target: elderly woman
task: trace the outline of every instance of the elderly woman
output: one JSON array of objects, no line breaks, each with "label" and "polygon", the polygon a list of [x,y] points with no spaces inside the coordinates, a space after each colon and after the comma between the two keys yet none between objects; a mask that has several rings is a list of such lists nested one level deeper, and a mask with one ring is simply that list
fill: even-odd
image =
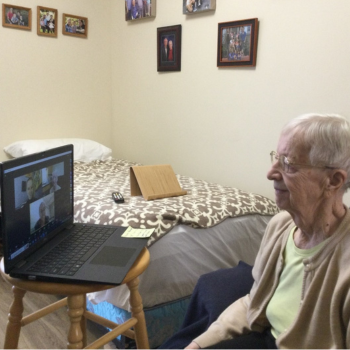
[{"label": "elderly woman", "polygon": [[348,173],[350,173],[350,124],[345,118],[335,115],[313,115],[302,116],[291,121],[282,130],[276,152],[271,152],[272,165],[266,177],[273,182],[276,203],[283,210],[270,221],[262,241],[253,269],[254,284],[249,294],[231,304],[207,330],[192,341],[186,348],[350,348],[350,212],[343,202],[343,196],[349,184]]}]

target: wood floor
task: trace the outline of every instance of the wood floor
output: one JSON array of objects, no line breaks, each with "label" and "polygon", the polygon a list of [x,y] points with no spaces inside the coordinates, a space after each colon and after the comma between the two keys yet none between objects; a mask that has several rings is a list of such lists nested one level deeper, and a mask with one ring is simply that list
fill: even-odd
[{"label": "wood floor", "polygon": [[[67,345],[67,338],[69,321],[65,306],[54,313],[46,316],[41,319],[23,327],[21,331],[18,348],[23,349],[64,349]],[[5,333],[9,308],[12,302],[12,295],[11,286],[0,277],[0,348],[3,349]],[[24,298],[24,316],[57,300],[60,299],[55,296],[27,292]],[[105,333],[105,330],[100,326],[88,321],[88,344]]]}]

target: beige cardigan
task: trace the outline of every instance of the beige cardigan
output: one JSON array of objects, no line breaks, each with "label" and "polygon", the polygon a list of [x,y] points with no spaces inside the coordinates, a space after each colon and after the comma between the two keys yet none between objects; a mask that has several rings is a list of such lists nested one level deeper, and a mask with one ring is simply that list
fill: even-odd
[{"label": "beige cardigan", "polygon": [[[325,246],[311,258],[303,260],[305,269],[300,307],[296,318],[290,327],[280,334],[276,341],[278,348],[350,348],[350,212],[348,209],[346,215],[338,229],[330,238]],[[271,219],[264,236],[253,269],[254,284],[249,294],[230,305],[209,328],[207,331],[193,340],[201,347],[209,347],[223,340],[229,339],[254,331],[261,331],[270,326],[266,316],[266,307],[276,288],[283,265],[283,252],[291,229],[295,225],[290,215],[286,212],[281,212]]]}]

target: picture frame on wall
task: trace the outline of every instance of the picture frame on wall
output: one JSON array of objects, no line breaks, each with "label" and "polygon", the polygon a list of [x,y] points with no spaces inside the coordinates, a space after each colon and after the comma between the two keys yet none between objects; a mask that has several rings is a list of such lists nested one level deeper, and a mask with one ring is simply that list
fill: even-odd
[{"label": "picture frame on wall", "polygon": [[62,17],[62,34],[72,36],[83,38],[87,38],[88,32],[88,18],[80,16],[75,15],[67,14],[64,13]]},{"label": "picture frame on wall", "polygon": [[157,28],[157,72],[166,71],[181,71],[181,25],[174,25],[165,27]]},{"label": "picture frame on wall", "polygon": [[23,7],[15,5],[6,4],[2,4],[2,23],[3,27],[7,27],[12,28],[24,30],[31,30],[32,24],[32,12],[31,8]]},{"label": "picture frame on wall", "polygon": [[57,9],[49,8],[47,7],[37,6],[37,34],[43,36],[53,37],[57,37],[58,27],[58,13]]},{"label": "picture frame on wall", "polygon": [[156,17],[156,0],[125,0],[125,20],[127,21],[131,21],[149,18],[153,18]]},{"label": "picture frame on wall", "polygon": [[216,0],[182,0],[183,2],[183,14],[184,14],[188,15],[201,13],[207,11],[214,11],[216,8]]},{"label": "picture frame on wall", "polygon": [[252,67],[256,65],[258,34],[258,18],[253,18],[244,20],[220,23],[218,25],[218,37],[217,60],[217,67]]}]

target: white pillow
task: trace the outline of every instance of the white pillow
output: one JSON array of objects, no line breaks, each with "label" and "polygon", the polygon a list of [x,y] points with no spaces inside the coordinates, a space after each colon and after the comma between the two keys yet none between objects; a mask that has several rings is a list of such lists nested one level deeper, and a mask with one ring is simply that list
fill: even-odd
[{"label": "white pillow", "polygon": [[89,162],[95,160],[104,160],[111,156],[112,150],[109,148],[97,142],[88,139],[70,138],[62,138],[60,139],[32,140],[24,140],[16,142],[4,147],[4,151],[9,155],[16,158],[22,156],[29,154],[40,152],[52,148],[68,144],[74,144],[74,160],[78,161]]}]

